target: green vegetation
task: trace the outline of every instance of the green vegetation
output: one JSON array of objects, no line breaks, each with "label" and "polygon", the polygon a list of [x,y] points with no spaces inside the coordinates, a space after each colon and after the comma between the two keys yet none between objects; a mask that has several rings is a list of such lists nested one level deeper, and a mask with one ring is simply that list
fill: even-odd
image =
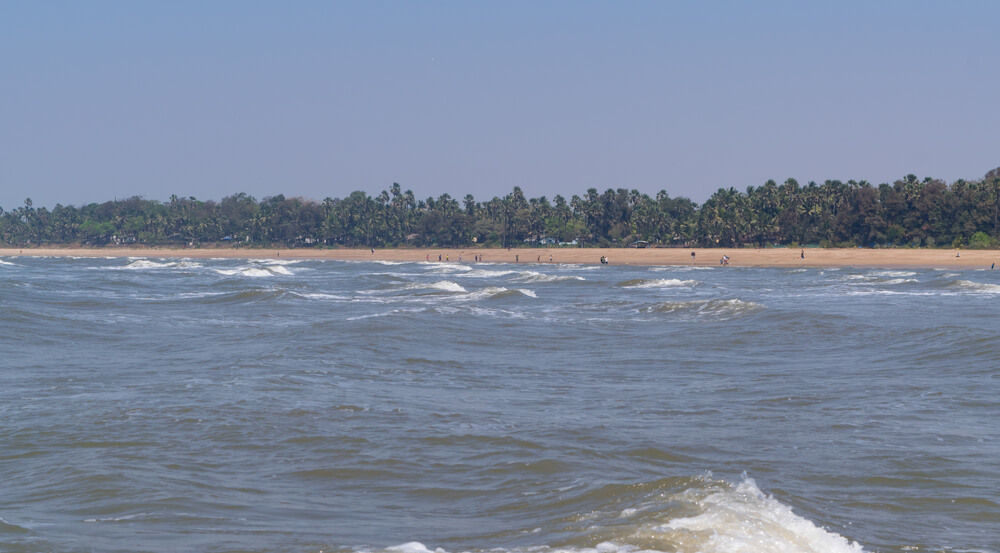
[{"label": "green vegetation", "polygon": [[57,205],[54,209],[34,208],[30,199],[13,211],[0,210],[0,243],[22,247],[51,244],[117,245],[178,245],[229,244],[236,246],[330,247],[445,246],[499,246],[571,244],[585,246],[626,246],[638,240],[665,246],[823,246],[994,247],[1000,238],[1000,167],[977,181],[958,180],[950,185],[930,177],[921,181],[912,174],[893,183],[873,186],[864,181],[829,181],[801,186],[792,178],[779,185],[773,181],[740,192],[733,188],[717,190],[701,207],[687,198],[672,198],[663,190],[653,197],[628,189],[589,190],[581,196],[527,199],[518,186],[510,194],[479,203],[469,194],[460,202],[447,194],[420,201],[396,184],[372,198],[359,190],[342,199],[327,198],[320,203],[281,195],[257,200],[243,193],[223,198],[220,202],[173,197],[166,203],[137,197],[78,207]]}]

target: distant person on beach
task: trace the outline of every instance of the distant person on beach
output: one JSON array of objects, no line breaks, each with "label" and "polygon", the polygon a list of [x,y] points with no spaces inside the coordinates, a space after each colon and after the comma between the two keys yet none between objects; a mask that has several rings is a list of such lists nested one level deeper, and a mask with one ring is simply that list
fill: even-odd
[{"label": "distant person on beach", "polygon": [[536,262],[540,262],[540,255],[538,255],[536,261]]},{"label": "distant person on beach", "polygon": [[519,263],[519,255],[515,255],[515,262],[518,263]]},{"label": "distant person on beach", "polygon": [[804,250],[803,248],[800,252],[800,258],[803,259],[804,259]]},{"label": "distant person on beach", "polygon": [[549,256],[549,262],[551,263],[553,260],[553,258],[551,254]]},{"label": "distant person on beach", "polygon": [[442,261],[442,257],[441,254],[439,254],[438,259],[439,263],[440,262]]},{"label": "distant person on beach", "polygon": [[374,248],[371,248],[371,253],[374,254],[375,252]]},{"label": "distant person on beach", "polygon": [[691,254],[692,261],[694,262],[696,258],[696,252],[694,251],[692,251]]}]

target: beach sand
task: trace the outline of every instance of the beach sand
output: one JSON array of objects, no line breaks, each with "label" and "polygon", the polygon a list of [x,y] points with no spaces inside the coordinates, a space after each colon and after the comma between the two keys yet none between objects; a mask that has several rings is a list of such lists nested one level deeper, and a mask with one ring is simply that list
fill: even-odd
[{"label": "beach sand", "polygon": [[307,259],[407,261],[442,261],[473,263],[478,254],[485,263],[550,263],[560,263],[599,264],[602,256],[606,256],[611,264],[652,266],[681,265],[718,266],[723,256],[728,256],[730,266],[757,267],[852,267],[885,268],[990,268],[993,263],[1000,261],[1000,250],[906,249],[832,249],[806,248],[804,260],[800,255],[801,249],[783,248],[756,249],[750,248],[646,248],[519,248],[511,249],[487,248],[447,249],[436,248],[414,249],[357,249],[163,248],[133,248],[117,247],[95,248],[0,248],[0,256],[107,257],[284,259]]}]

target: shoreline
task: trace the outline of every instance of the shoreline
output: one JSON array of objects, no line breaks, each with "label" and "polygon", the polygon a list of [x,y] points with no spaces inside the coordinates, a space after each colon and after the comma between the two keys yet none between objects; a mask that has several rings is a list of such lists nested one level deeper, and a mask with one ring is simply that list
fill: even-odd
[{"label": "shoreline", "polygon": [[801,249],[783,248],[756,249],[748,248],[645,248],[519,248],[515,249],[483,248],[452,249],[447,248],[399,249],[349,249],[177,248],[133,248],[129,247],[83,248],[0,248],[0,257],[85,257],[106,258],[133,257],[205,259],[210,258],[245,259],[270,259],[416,262],[420,261],[449,262],[476,263],[475,256],[482,256],[481,263],[520,263],[525,264],[550,263],[600,264],[601,257],[607,257],[611,265],[659,266],[719,266],[721,257],[728,256],[730,267],[817,267],[902,268],[921,269],[932,268],[987,269],[1000,260],[1000,250],[908,249],[806,248],[804,259],[800,257]]}]

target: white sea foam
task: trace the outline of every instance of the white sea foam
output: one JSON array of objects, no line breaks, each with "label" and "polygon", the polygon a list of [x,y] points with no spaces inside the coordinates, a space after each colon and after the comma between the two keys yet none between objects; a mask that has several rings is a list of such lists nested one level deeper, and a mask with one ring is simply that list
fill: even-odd
[{"label": "white sea foam", "polygon": [[0,259],[0,265],[4,265],[13,266],[17,264],[13,263]]},{"label": "white sea foam", "polygon": [[916,292],[912,291],[908,292],[904,292],[882,289],[861,289],[844,292],[845,295],[852,296],[945,296],[956,295],[956,292]]},{"label": "white sea foam", "polygon": [[285,267],[281,265],[268,265],[265,269],[275,274],[286,275],[293,275],[294,273]]},{"label": "white sea foam", "polygon": [[233,269],[214,269],[216,273],[226,276],[241,276],[257,278],[264,277],[269,277],[278,275],[289,276],[294,274],[293,272],[281,265],[267,265],[262,267],[245,267]]},{"label": "white sea foam", "polygon": [[466,292],[466,289],[460,285],[454,282],[448,281],[437,281],[439,282],[431,283],[425,287],[428,288],[446,291],[451,292]]},{"label": "white sea foam", "polygon": [[464,273],[474,270],[471,266],[463,264],[451,263],[436,263],[432,269],[428,271],[429,273],[444,274]]},{"label": "white sea foam", "polygon": [[905,278],[896,278],[894,279],[884,280],[879,282],[879,284],[893,285],[900,284],[911,283],[915,283],[919,281],[917,279]]},{"label": "white sea foam", "polygon": [[851,281],[856,284],[873,285],[894,285],[920,282],[916,279],[912,278],[888,278],[893,276],[898,277],[916,274],[914,273],[899,271],[884,271],[882,272],[860,275],[857,274],[845,275],[840,279],[847,281]]},{"label": "white sea foam", "polygon": [[457,299],[464,301],[474,301],[491,298],[500,298],[520,295],[533,298],[537,298],[535,292],[529,289],[518,288],[516,289],[509,289],[505,287],[500,287],[493,286],[473,291],[465,295],[459,296]]},{"label": "white sea foam", "polygon": [[575,275],[553,275],[531,271],[527,271],[519,276],[518,279],[531,283],[551,282],[570,281],[582,281],[587,280],[583,277]]},{"label": "white sea foam", "polygon": [[872,276],[883,277],[907,277],[914,276],[917,274],[915,272],[907,271],[902,271],[884,270],[882,271],[876,271],[871,273]]},{"label": "white sea foam", "polygon": [[[663,498],[682,506],[689,516],[674,518],[665,523],[638,522],[630,531],[619,527],[615,533],[620,536],[613,541],[598,542],[594,547],[562,546],[554,547],[543,545],[506,549],[496,548],[484,550],[500,553],[653,553],[671,551],[706,553],[865,553],[861,545],[815,524],[811,521],[794,513],[790,507],[761,492],[750,478],[736,485],[723,484],[694,488]],[[431,549],[421,542],[410,542],[385,548],[381,553],[450,553],[442,548]],[[630,508],[619,512],[617,520],[630,519],[642,514],[642,510]],[[629,543],[634,536],[642,545]],[[369,550],[361,550],[365,553],[375,553]]]},{"label": "white sea foam", "polygon": [[131,261],[126,265],[122,267],[105,267],[105,269],[145,270],[158,269],[190,269],[204,266],[200,263],[188,260],[172,261],[154,261],[143,258],[127,258]]},{"label": "white sea foam", "polygon": [[495,270],[479,269],[477,268],[463,274],[460,276],[474,278],[491,278],[500,277],[518,273],[518,271],[510,270]]},{"label": "white sea foam", "polygon": [[684,287],[691,287],[697,285],[699,281],[693,280],[667,279],[635,279],[619,284],[623,287],[628,288],[661,288]]},{"label": "white sea foam", "polygon": [[750,301],[745,301],[738,298],[731,299],[695,300],[686,301],[664,302],[641,310],[650,313],[685,313],[703,316],[710,316],[719,320],[725,320],[759,311],[766,307],[761,304]]},{"label": "white sea foam", "polygon": [[268,277],[272,276],[277,273],[261,268],[248,268],[237,271],[240,276],[254,277]]},{"label": "white sea foam", "polygon": [[141,258],[139,259],[135,259],[122,268],[127,269],[152,269],[170,267],[169,263],[156,262]]},{"label": "white sea foam", "polygon": [[284,265],[288,265],[299,264],[304,260],[280,260],[274,259],[276,260],[269,260],[265,263],[269,266]]},{"label": "white sea foam", "polygon": [[439,290],[449,292],[466,292],[467,290],[456,282],[444,280],[431,283],[409,283],[402,287],[403,290],[419,290],[426,289]]},{"label": "white sea foam", "polygon": [[681,499],[688,501],[699,513],[694,515],[671,520],[659,529],[669,535],[673,533],[695,547],[690,550],[718,553],[775,553],[796,552],[861,553],[864,549],[858,544],[817,526],[812,522],[795,514],[790,507],[761,492],[752,479],[747,478],[732,488],[702,489],[688,490]]},{"label": "white sea foam", "polygon": [[954,283],[955,287],[963,291],[982,294],[1000,294],[1000,285],[988,283],[981,283],[965,280],[959,280]]}]

